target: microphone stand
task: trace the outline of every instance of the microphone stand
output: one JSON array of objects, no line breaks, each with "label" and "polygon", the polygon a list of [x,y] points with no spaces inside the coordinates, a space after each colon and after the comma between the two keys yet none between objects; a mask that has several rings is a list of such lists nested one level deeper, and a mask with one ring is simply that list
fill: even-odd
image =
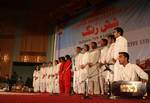
[{"label": "microphone stand", "polygon": [[93,75],[92,74],[97,70],[98,70],[99,66],[95,67],[97,68],[89,75],[91,75],[93,76],[88,77],[90,76],[88,76],[85,80],[81,81],[85,83],[85,88],[83,89],[85,89],[83,97],[83,99],[91,99],[91,98],[88,93],[88,79],[96,76],[100,74],[99,73],[95,75]]},{"label": "microphone stand", "polygon": [[[108,79],[108,84],[109,88],[108,95],[109,99],[116,99],[117,97],[113,95],[112,90],[112,81],[111,83]],[[115,73],[110,69],[110,67],[109,66],[114,64],[105,64],[106,69],[103,71],[108,71],[113,74]]]},{"label": "microphone stand", "polygon": [[[83,97],[83,99],[91,99],[88,93],[88,79],[96,76],[100,74],[98,73],[99,74],[92,75],[97,69],[98,70],[99,70],[99,66],[89,75],[91,75],[93,76],[88,77],[90,76],[88,76],[85,80],[81,81],[85,83],[85,88],[83,89],[85,89]],[[113,75],[114,72],[110,69],[109,65],[114,65],[112,64],[104,64],[106,68],[106,69],[100,72],[101,73],[105,72],[103,71],[108,71],[112,73]],[[108,83],[109,90],[108,93],[109,91],[108,95],[110,96],[111,99],[112,93],[112,84],[109,80]]]},{"label": "microphone stand", "polygon": [[88,78],[85,82],[85,88],[83,89],[85,89],[83,97],[83,99],[91,99],[89,95],[88,94]]},{"label": "microphone stand", "polygon": [[[84,82],[85,83],[84,94],[82,98],[85,99],[91,99],[91,98],[88,93],[88,79],[93,77],[99,75],[99,73],[97,74],[89,77],[88,75],[86,79],[81,82]],[[96,69],[89,75],[92,75],[97,69],[98,71],[98,67],[100,66],[96,67]]]}]

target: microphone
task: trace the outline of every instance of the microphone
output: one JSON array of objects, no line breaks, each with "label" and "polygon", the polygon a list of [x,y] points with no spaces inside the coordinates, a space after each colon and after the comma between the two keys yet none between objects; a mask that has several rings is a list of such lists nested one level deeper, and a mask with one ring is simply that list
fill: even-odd
[{"label": "microphone", "polygon": [[110,69],[109,65],[113,65],[111,64],[105,64],[106,69],[104,69],[104,71],[108,71],[112,73],[114,72]]}]

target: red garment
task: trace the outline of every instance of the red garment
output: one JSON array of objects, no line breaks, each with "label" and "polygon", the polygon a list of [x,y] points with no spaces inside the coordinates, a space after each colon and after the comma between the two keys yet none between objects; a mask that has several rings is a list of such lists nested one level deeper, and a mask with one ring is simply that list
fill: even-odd
[{"label": "red garment", "polygon": [[66,63],[61,63],[59,71],[59,83],[60,93],[64,93],[64,89],[63,76],[64,64]]},{"label": "red garment", "polygon": [[63,76],[63,80],[65,92],[65,94],[69,94],[71,89],[71,72],[72,62],[69,60],[68,59],[64,65],[64,71],[62,72],[64,72]]}]

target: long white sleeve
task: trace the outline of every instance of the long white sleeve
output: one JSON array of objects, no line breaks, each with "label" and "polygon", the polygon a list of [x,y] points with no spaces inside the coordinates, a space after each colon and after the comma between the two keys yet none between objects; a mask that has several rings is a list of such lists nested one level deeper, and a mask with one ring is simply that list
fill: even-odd
[{"label": "long white sleeve", "polygon": [[89,59],[90,63],[95,64],[99,61],[100,55],[100,51],[97,49],[95,50],[89,53],[91,54],[89,54],[90,58]]},{"label": "long white sleeve", "polygon": [[134,69],[136,73],[140,78],[148,80],[148,74],[145,72],[138,66],[134,64],[133,65]]},{"label": "long white sleeve", "polygon": [[113,63],[113,61],[112,61],[114,57],[113,58],[114,54],[114,43],[112,43],[108,49],[108,51],[106,57],[106,62],[109,63]]},{"label": "long white sleeve", "polygon": [[116,59],[117,61],[119,54],[119,52],[128,52],[127,45],[127,40],[123,37],[121,36],[117,38],[114,46],[114,59]]},{"label": "long white sleeve", "polygon": [[105,62],[107,58],[106,59],[108,51],[108,46],[105,46],[102,50],[101,48],[99,61],[101,63],[105,63]]}]

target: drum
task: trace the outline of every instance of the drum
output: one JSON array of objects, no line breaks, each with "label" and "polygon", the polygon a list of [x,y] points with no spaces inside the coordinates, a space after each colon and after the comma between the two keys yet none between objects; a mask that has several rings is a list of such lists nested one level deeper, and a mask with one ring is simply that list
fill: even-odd
[{"label": "drum", "polygon": [[118,82],[113,82],[111,88],[112,91],[111,91],[114,96],[132,96],[143,97],[145,95],[146,91],[146,83],[143,83],[139,81],[116,81]]}]

